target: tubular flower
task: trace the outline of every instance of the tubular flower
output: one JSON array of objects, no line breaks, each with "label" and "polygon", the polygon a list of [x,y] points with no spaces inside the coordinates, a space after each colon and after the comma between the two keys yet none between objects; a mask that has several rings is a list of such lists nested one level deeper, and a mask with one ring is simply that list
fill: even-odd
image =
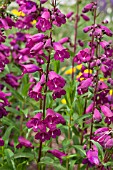
[{"label": "tubular flower", "polygon": [[37,132],[35,136],[35,139],[40,140],[43,142],[47,140],[50,140],[51,136],[52,138],[56,138],[57,135],[58,137],[61,133],[60,129],[59,129],[55,126],[58,124],[65,124],[65,121],[61,114],[55,112],[51,109],[47,109],[47,113],[45,118],[46,119],[42,120],[42,113],[38,113],[32,118],[28,121],[26,125],[27,125],[28,128],[32,128],[34,132]]},{"label": "tubular flower", "polygon": [[65,61],[63,60],[66,59],[70,58],[70,56],[66,49],[58,42],[54,42],[56,43],[53,43],[53,47],[55,51],[55,52],[54,56],[55,60],[60,60],[61,62]]},{"label": "tubular flower", "polygon": [[55,149],[53,150],[48,150],[48,153],[50,153],[54,156],[58,158],[61,164],[62,164],[63,161],[62,158],[63,157],[68,155],[66,154],[65,153]]}]

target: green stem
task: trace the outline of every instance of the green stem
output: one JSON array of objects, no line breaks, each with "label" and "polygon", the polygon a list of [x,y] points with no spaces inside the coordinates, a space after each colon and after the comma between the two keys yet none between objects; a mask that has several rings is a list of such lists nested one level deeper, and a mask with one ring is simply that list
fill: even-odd
[{"label": "green stem", "polygon": [[[74,30],[75,28],[74,39],[74,52],[73,50],[74,54],[76,53],[77,39],[78,28],[79,14],[79,0],[77,0],[76,5],[76,9],[77,13],[76,11],[75,21]],[[72,57],[72,81],[74,78],[74,62]]]}]

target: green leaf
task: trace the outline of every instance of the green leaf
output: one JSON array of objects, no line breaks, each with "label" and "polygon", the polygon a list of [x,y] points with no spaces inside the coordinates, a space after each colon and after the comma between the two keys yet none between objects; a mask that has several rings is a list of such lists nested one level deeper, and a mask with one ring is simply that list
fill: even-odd
[{"label": "green leaf", "polygon": [[62,143],[62,145],[65,151],[66,151],[66,150],[69,146],[71,142],[72,141],[68,139],[64,139]]},{"label": "green leaf", "polygon": [[10,138],[9,138],[12,130],[14,127],[15,126],[12,126],[8,127],[6,131],[5,132],[5,133],[2,138],[3,138],[3,139],[5,142],[5,146],[7,146]]},{"label": "green leaf", "polygon": [[54,162],[53,166],[55,169],[56,170],[68,170],[59,164],[55,164]]},{"label": "green leaf", "polygon": [[4,82],[2,84],[6,86],[14,96],[14,97],[23,102],[25,100],[23,98],[18,91],[14,90],[13,87],[12,87],[8,84]]},{"label": "green leaf", "polygon": [[3,165],[5,166],[0,167],[0,170],[11,170],[9,166],[7,165]]},{"label": "green leaf", "polygon": [[92,118],[92,114],[85,114],[81,116],[79,116],[79,118],[75,120],[75,122],[81,124],[82,123],[84,119],[88,118]]},{"label": "green leaf", "polygon": [[9,169],[16,170],[15,164],[13,159],[14,153],[9,149],[5,149],[5,152],[4,150],[7,161],[8,165],[12,168]]},{"label": "green leaf", "polygon": [[79,145],[73,145],[72,148],[73,146],[76,150],[77,151],[79,152],[82,157],[85,156],[86,156],[86,152],[84,151],[83,146]]},{"label": "green leaf", "polygon": [[93,140],[90,141],[97,147],[100,160],[102,161],[104,158],[104,154],[102,146],[97,142]]},{"label": "green leaf", "polygon": [[9,112],[16,114],[20,114],[20,113],[17,109],[10,107],[6,106],[5,109]]},{"label": "green leaf", "polygon": [[34,154],[32,153],[26,152],[22,153],[24,152],[20,152],[14,155],[14,159],[21,158],[28,158],[32,160],[34,159]]},{"label": "green leaf", "polygon": [[44,164],[48,165],[53,164],[54,160],[51,158],[46,156],[41,158],[41,162],[39,163]]},{"label": "green leaf", "polygon": [[3,117],[2,119],[2,123],[10,126],[14,126],[12,127],[15,128],[17,132],[21,133],[20,132],[20,131],[16,125],[16,122],[15,122],[11,120],[7,117]]}]

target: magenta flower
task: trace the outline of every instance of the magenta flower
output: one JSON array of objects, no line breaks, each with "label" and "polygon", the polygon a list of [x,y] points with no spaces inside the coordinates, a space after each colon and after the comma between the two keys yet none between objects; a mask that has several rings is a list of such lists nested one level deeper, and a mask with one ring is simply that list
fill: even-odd
[{"label": "magenta flower", "polygon": [[70,56],[66,49],[58,42],[54,42],[56,43],[53,43],[53,47],[55,51],[55,52],[54,56],[55,60],[61,60],[59,61],[64,62],[64,59],[66,59],[70,58]]},{"label": "magenta flower", "polygon": [[74,13],[75,12],[70,12],[66,14],[66,18],[68,18],[69,19]]},{"label": "magenta flower", "polygon": [[36,43],[42,42],[45,36],[45,35],[41,33],[37,33],[39,34],[29,35],[27,38],[27,42],[26,47],[29,48],[33,47],[35,44]]},{"label": "magenta flower", "polygon": [[[81,64],[83,61],[85,63],[90,61],[92,56],[91,57],[91,53],[90,49],[86,48],[84,50],[80,50],[76,56],[74,58],[74,62],[79,63],[77,64]],[[93,55],[94,51],[94,49],[92,52]]]},{"label": "magenta flower", "polygon": [[41,49],[42,51],[42,49],[44,45],[44,43],[42,42],[38,42],[40,43],[36,43],[30,50],[30,54],[36,55],[34,54],[38,53]]},{"label": "magenta flower", "polygon": [[22,18],[20,18],[16,21],[15,26],[19,29],[29,29],[33,27],[32,20],[33,22],[33,16],[31,15],[27,15],[29,16],[26,16]]},{"label": "magenta flower", "polygon": [[19,85],[18,81],[19,77],[18,76],[14,76],[11,72],[11,74],[7,74],[5,78],[4,77],[5,82],[15,88],[17,88]]},{"label": "magenta flower", "polygon": [[19,10],[24,12],[26,14],[31,14],[32,12],[36,12],[37,8],[37,4],[35,2],[31,1],[27,1],[21,5],[20,6]]},{"label": "magenta flower", "polygon": [[34,84],[36,85],[32,84],[29,90],[29,95],[30,97],[35,99],[37,102],[38,100],[43,98],[42,91],[43,86],[45,83],[45,78],[44,73],[41,77],[40,81],[36,84]]},{"label": "magenta flower", "polygon": [[53,9],[51,10],[53,10],[52,15],[53,24],[59,27],[61,27],[61,25],[66,23],[66,17],[63,13],[62,15],[61,11],[57,8]]},{"label": "magenta flower", "polygon": [[94,110],[93,119],[98,122],[100,122],[102,120],[102,116],[98,109],[95,108]]},{"label": "magenta flower", "polygon": [[87,26],[83,29],[84,33],[90,32],[88,31],[92,30],[92,26]]},{"label": "magenta flower", "polygon": [[62,164],[63,160],[62,161],[62,157],[64,157],[68,155],[66,154],[65,153],[55,149],[53,150],[48,150],[48,153],[50,153],[54,156],[58,158],[61,164]]},{"label": "magenta flower", "polygon": [[1,91],[0,92],[0,118],[4,117],[2,116],[7,116],[8,112],[6,111],[5,106],[9,106],[10,105],[6,97],[11,95],[11,93],[7,93],[7,94]]},{"label": "magenta flower", "polygon": [[81,14],[81,16],[85,21],[89,21],[90,19],[87,15]]},{"label": "magenta flower", "polygon": [[113,147],[113,138],[111,138],[107,140],[105,145],[106,146],[104,147],[109,149]]},{"label": "magenta flower", "polygon": [[47,113],[45,118],[46,119],[42,120],[42,113],[39,113],[37,114],[27,122],[26,126],[29,128],[32,128],[34,132],[37,132],[35,136],[35,139],[40,140],[43,142],[47,140],[50,140],[51,136],[52,138],[56,138],[57,135],[58,137],[61,133],[60,129],[59,129],[55,126],[58,124],[64,124],[66,123],[64,119],[60,114],[55,112],[51,109],[47,109]]},{"label": "magenta flower", "polygon": [[102,105],[100,106],[101,110],[105,116],[110,118],[111,117],[113,116],[113,112],[106,106],[104,105]]},{"label": "magenta flower", "polygon": [[28,148],[33,148],[33,147],[32,143],[28,140],[21,136],[18,138],[19,144],[15,147],[18,148],[22,148],[24,146]]},{"label": "magenta flower", "polygon": [[65,85],[66,81],[59,75],[53,71],[50,71],[48,76],[49,80],[48,79],[47,85],[51,91],[55,90],[59,90],[59,88],[63,88]]},{"label": "magenta flower", "polygon": [[0,136],[0,146],[4,146],[4,141]]},{"label": "magenta flower", "polygon": [[37,71],[42,71],[42,69],[34,64],[28,64],[24,65],[21,65],[23,69],[23,74],[29,73],[33,73]]},{"label": "magenta flower", "polygon": [[49,0],[40,0],[41,4],[43,4],[47,2]]},{"label": "magenta flower", "polygon": [[89,150],[88,150],[86,154],[87,156],[87,158],[83,160],[83,164],[87,164],[87,162],[90,167],[93,166],[97,165],[98,166],[100,162],[99,161],[98,155],[98,151],[96,148],[95,150],[91,149]]},{"label": "magenta flower", "polygon": [[58,43],[63,44],[69,42],[70,38],[69,37],[65,37],[61,39],[58,41]]},{"label": "magenta flower", "polygon": [[13,25],[14,27],[15,25],[15,24],[10,17],[5,17],[7,18],[0,18],[0,28],[3,28],[7,30],[7,29],[11,29]]},{"label": "magenta flower", "polygon": [[113,34],[113,32],[108,28],[106,26],[100,25],[100,27],[102,30],[105,35],[106,33],[106,35],[111,37]]},{"label": "magenta flower", "polygon": [[94,103],[93,101],[86,109],[86,113],[89,113],[93,111]]},{"label": "magenta flower", "polygon": [[92,10],[94,3],[93,2],[89,4],[88,4],[84,7],[82,11],[83,13],[87,13],[88,11]]},{"label": "magenta flower", "polygon": [[93,150],[89,150],[87,153],[87,157],[90,163],[92,164],[99,165],[98,152],[99,151]]},{"label": "magenta flower", "polygon": [[98,129],[94,132],[94,136],[93,139],[98,142],[105,148],[109,148],[113,146],[112,131],[113,130],[107,127],[103,127]]},{"label": "magenta flower", "polygon": [[26,123],[26,126],[29,128],[33,128],[33,131],[36,132],[37,132],[38,128],[39,130],[38,125],[40,124],[42,117],[42,113],[38,113]]},{"label": "magenta flower", "polygon": [[50,21],[44,18],[40,17],[38,17],[38,21],[36,25],[36,27],[38,30],[39,31],[45,32],[47,30],[51,29],[51,25]]},{"label": "magenta flower", "polygon": [[48,132],[39,132],[35,135],[35,139],[40,140],[43,142],[47,140],[50,140],[51,136],[52,135]]},{"label": "magenta flower", "polygon": [[52,96],[54,100],[57,98],[61,98],[61,96],[66,94],[66,91],[63,89],[59,88],[58,90],[54,90]]}]

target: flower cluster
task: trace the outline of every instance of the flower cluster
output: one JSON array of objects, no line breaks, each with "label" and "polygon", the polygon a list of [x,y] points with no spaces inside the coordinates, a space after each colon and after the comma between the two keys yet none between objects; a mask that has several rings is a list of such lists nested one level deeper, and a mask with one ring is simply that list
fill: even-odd
[{"label": "flower cluster", "polygon": [[55,112],[51,109],[47,109],[46,114],[46,115],[45,119],[42,119],[42,113],[38,113],[32,118],[28,121],[26,125],[27,125],[28,128],[32,128],[35,133],[36,131],[35,139],[40,140],[43,142],[47,140],[50,140],[51,136],[52,138],[56,138],[57,135],[58,137],[61,133],[60,129],[57,128],[57,124],[61,124],[65,125],[66,122],[65,121],[61,114]]}]

